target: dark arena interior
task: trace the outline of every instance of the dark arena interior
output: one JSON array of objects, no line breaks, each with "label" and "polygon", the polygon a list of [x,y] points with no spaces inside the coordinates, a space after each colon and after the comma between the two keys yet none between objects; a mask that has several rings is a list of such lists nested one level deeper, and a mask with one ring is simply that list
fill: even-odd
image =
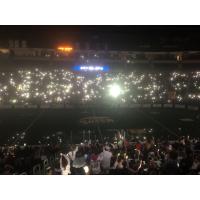
[{"label": "dark arena interior", "polygon": [[[144,129],[153,129],[153,135],[158,137],[169,137],[174,138],[176,135],[180,137],[184,135],[198,136],[199,128],[199,118],[198,111],[190,110],[183,108],[151,108],[149,105],[149,108],[122,108],[117,106],[108,108],[103,107],[95,108],[53,108],[40,109],[42,108],[35,109],[25,108],[17,109],[13,108],[7,109],[1,109],[0,118],[1,116],[0,126],[2,131],[1,136],[1,145],[11,144],[12,146],[14,141],[17,145],[22,145],[25,143],[32,145],[38,145],[41,141],[47,145],[50,143],[55,144],[59,141],[50,140],[46,140],[46,137],[55,135],[57,133],[61,132],[65,143],[70,143],[72,141],[79,144],[83,139],[83,131],[86,131],[85,139],[96,139],[100,140],[105,137],[109,137],[113,138],[117,130],[126,130],[128,135],[132,133],[127,130],[135,129],[136,132]],[[102,122],[95,122],[95,117],[102,117],[113,120],[107,123],[105,118]],[[21,140],[20,138],[16,139],[16,135],[24,132],[26,133],[26,137]],[[81,122],[85,119],[86,121],[89,117],[92,122]],[[87,131],[91,131],[90,137]],[[137,132],[134,134],[138,136]]]},{"label": "dark arena interior", "polygon": [[105,45],[96,47],[87,45],[83,48],[78,44],[63,46],[57,48],[29,47],[26,40],[10,40],[0,45],[0,170],[0,174],[23,174],[27,175],[48,174],[60,174],[64,175],[75,174],[114,174],[147,175],[152,174],[156,175],[165,174],[200,174],[200,140],[199,136],[200,128],[200,51],[191,49],[183,50],[171,49],[158,49],[157,45],[153,50],[139,48],[133,49],[110,49]]}]

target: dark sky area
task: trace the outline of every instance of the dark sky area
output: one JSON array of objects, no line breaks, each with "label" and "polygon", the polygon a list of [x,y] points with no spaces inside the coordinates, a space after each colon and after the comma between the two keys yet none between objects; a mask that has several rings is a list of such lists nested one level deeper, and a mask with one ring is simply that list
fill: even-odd
[{"label": "dark sky area", "polygon": [[10,39],[27,40],[28,46],[31,47],[54,48],[61,44],[73,44],[79,42],[84,49],[85,43],[90,43],[90,47],[94,49],[97,48],[103,48],[104,44],[108,44],[108,49],[117,50],[159,50],[163,49],[168,50],[200,50],[200,26],[120,26],[0,26],[0,46]]}]

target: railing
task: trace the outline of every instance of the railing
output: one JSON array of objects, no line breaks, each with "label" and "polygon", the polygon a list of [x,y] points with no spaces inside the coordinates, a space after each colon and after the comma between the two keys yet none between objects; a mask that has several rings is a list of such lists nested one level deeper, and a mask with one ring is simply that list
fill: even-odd
[{"label": "railing", "polygon": [[116,107],[121,108],[166,108],[181,109],[185,109],[189,110],[196,111],[200,110],[200,104],[198,103],[192,104],[188,104],[162,103],[118,103],[114,104],[110,103],[104,104],[105,103],[99,104],[101,103],[94,104],[96,103],[90,104],[72,104],[61,103],[57,104],[42,104],[34,105],[36,104],[24,105],[0,104],[0,109],[59,109],[64,108],[64,109],[83,108],[100,108],[105,107],[112,108]]},{"label": "railing", "polygon": [[66,60],[71,61],[76,60],[83,61],[89,59],[89,60],[120,61],[129,61],[126,63],[137,62],[159,62],[171,62],[175,63],[178,62],[182,63],[187,62],[187,63],[194,62],[200,62],[200,51],[194,51],[180,52],[176,51],[172,52],[159,52],[125,51],[111,51],[103,50],[105,51],[91,50],[74,50],[73,52],[64,54],[58,51],[53,49],[25,48],[15,48],[7,51],[11,53],[4,54],[0,54],[0,59],[3,58],[25,59],[29,59],[58,60]]}]

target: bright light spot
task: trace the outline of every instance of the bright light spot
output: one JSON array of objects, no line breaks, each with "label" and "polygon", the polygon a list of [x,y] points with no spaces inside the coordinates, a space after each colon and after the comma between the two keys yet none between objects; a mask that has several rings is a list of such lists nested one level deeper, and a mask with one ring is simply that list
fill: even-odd
[{"label": "bright light spot", "polygon": [[13,98],[12,103],[16,103],[17,101],[18,100],[14,99]]},{"label": "bright light spot", "polygon": [[103,66],[80,66],[80,70],[83,71],[103,71],[104,70]]},{"label": "bright light spot", "polygon": [[86,166],[84,168],[85,173],[88,174],[89,170],[89,168],[90,167]]},{"label": "bright light spot", "polygon": [[58,47],[58,50],[66,52],[70,52],[74,49],[71,47]]},{"label": "bright light spot", "polygon": [[122,92],[120,87],[118,86],[120,85],[115,84],[110,86],[109,94],[113,97],[115,98],[119,96],[121,93]]}]

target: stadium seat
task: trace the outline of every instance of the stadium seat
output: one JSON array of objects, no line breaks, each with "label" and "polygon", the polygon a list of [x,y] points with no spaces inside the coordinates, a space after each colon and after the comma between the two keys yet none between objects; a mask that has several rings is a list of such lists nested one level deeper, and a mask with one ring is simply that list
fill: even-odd
[{"label": "stadium seat", "polygon": [[25,172],[22,173],[18,175],[29,175]]},{"label": "stadium seat", "polygon": [[42,169],[44,176],[46,173],[46,169],[49,165],[48,159],[44,159],[46,160],[43,160],[43,169]]},{"label": "stadium seat", "polygon": [[40,164],[38,164],[34,166],[33,169],[33,175],[41,175],[41,168]]},{"label": "stadium seat", "polygon": [[55,158],[52,156],[50,156],[49,159],[49,164],[52,168],[55,164]]}]

